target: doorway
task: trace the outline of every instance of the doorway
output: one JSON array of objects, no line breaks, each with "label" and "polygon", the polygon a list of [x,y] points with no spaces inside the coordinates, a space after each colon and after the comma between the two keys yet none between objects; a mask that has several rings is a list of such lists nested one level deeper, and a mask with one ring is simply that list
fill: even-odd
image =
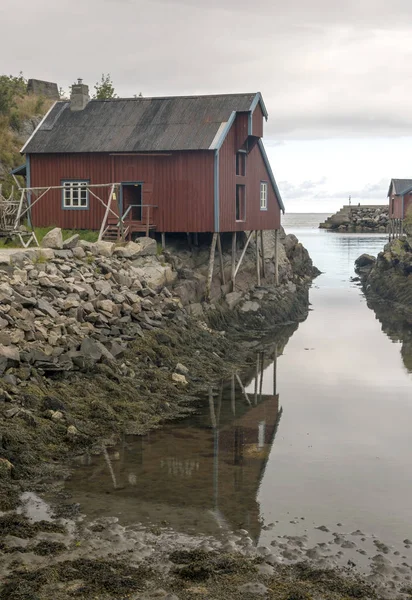
[{"label": "doorway", "polygon": [[125,215],[127,211],[129,211],[125,220],[142,221],[142,184],[137,182],[131,182],[129,183],[123,183],[121,188],[122,210],[122,214]]}]

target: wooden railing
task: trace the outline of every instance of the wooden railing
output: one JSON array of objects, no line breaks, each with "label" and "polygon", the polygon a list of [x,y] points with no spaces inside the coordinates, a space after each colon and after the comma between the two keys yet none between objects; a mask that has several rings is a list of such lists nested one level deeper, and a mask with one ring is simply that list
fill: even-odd
[{"label": "wooden railing", "polygon": [[[136,226],[136,223],[141,223],[141,231],[145,231],[148,237],[150,229],[153,225],[152,216],[153,214],[152,209],[156,209],[158,205],[147,205],[136,204],[132,205],[129,205],[126,211],[117,223],[120,230],[122,239],[128,234],[126,233],[134,229],[132,225]],[[133,209],[140,210],[140,219],[133,218]]]}]

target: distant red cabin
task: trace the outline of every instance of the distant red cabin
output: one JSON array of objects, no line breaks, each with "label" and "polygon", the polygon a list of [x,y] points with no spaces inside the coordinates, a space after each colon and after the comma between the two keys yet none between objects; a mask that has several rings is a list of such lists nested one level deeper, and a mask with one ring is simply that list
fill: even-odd
[{"label": "distant red cabin", "polygon": [[253,230],[272,230],[280,228],[280,214],[284,207],[262,142],[263,122],[268,117],[261,93],[207,96],[89,100],[87,87],[80,82],[73,86],[71,100],[55,103],[22,150],[26,157],[27,188],[53,188],[31,210],[32,223],[36,226],[58,226],[68,229],[100,229],[107,210],[99,198],[107,201],[109,184],[117,184],[114,196],[116,207],[109,217],[116,222],[115,212],[123,216],[135,231],[143,231],[147,226],[159,232],[229,232]]},{"label": "distant red cabin", "polygon": [[392,179],[388,190],[389,206],[389,219],[404,219],[409,208],[412,204],[412,179]]}]

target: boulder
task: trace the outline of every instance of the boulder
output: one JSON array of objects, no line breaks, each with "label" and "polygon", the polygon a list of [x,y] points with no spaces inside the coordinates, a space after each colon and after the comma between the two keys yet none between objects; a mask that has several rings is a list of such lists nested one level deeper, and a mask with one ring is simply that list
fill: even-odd
[{"label": "boulder", "polygon": [[13,345],[4,346],[0,344],[0,374],[2,375],[6,369],[13,367],[17,367],[20,362],[20,353],[17,347]]},{"label": "boulder", "polygon": [[63,249],[71,249],[75,248],[78,244],[80,238],[79,234],[74,234],[63,242]]},{"label": "boulder", "polygon": [[103,241],[99,241],[91,245],[90,249],[92,253],[96,256],[98,256],[111,257],[115,248],[115,244],[112,242]]},{"label": "boulder", "polygon": [[365,253],[361,255],[357,260],[356,258],[355,264],[356,268],[361,268],[365,267],[372,266],[375,264],[376,260],[377,259],[373,256]]},{"label": "boulder", "polygon": [[63,241],[62,232],[61,228],[56,227],[47,233],[43,238],[41,242],[41,248],[62,249],[63,247]]},{"label": "boulder", "polygon": [[200,318],[200,319],[204,318],[204,313],[203,308],[201,303],[194,303],[187,306],[187,309],[190,315],[195,318]]},{"label": "boulder", "polygon": [[179,363],[176,365],[175,372],[176,373],[187,376],[189,373],[189,369],[184,365],[180,363]]},{"label": "boulder", "polygon": [[242,298],[242,294],[238,292],[231,292],[226,295],[225,300],[225,301],[231,311],[240,302]]},{"label": "boulder", "polygon": [[113,253],[123,258],[134,259],[143,256],[156,256],[157,252],[157,245],[156,241],[150,238],[146,237],[142,237],[135,242],[129,242],[124,246],[117,247]]},{"label": "boulder", "polygon": [[86,254],[85,250],[81,246],[77,246],[72,249],[72,253],[74,258],[81,259],[85,258]]},{"label": "boulder", "polygon": [[91,338],[85,338],[81,345],[80,352],[82,353],[86,360],[93,362],[97,362],[104,358],[110,361],[114,361],[114,357],[106,347],[100,342]]},{"label": "boulder", "polygon": [[38,261],[47,261],[52,260],[56,257],[52,248],[36,248],[34,251],[34,259]]},{"label": "boulder", "polygon": [[172,381],[179,384],[183,385],[187,385],[188,383],[186,378],[184,375],[177,373],[173,373],[172,376]]},{"label": "boulder", "polygon": [[251,301],[247,301],[241,306],[240,311],[245,313],[252,312],[257,312],[260,308],[260,306],[258,302]]}]

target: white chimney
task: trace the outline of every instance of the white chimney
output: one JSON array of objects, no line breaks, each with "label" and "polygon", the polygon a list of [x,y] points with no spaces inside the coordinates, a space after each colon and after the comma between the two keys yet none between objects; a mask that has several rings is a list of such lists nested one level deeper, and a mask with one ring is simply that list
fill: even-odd
[{"label": "white chimney", "polygon": [[90,100],[89,91],[88,85],[83,84],[83,79],[78,79],[77,83],[73,84],[71,88],[70,105],[70,109],[73,111],[80,111],[84,109]]}]

